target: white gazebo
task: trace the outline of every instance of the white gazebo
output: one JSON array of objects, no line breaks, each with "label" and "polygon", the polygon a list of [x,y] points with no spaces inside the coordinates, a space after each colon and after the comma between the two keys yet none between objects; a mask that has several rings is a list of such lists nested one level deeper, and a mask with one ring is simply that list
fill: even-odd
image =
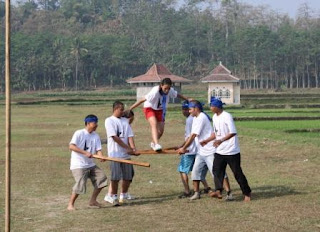
[{"label": "white gazebo", "polygon": [[[183,83],[187,83],[192,82],[192,81],[182,77],[172,74],[164,65],[160,64],[153,64],[153,65],[145,74],[134,77],[127,80],[125,81],[128,83],[133,86],[137,86],[137,100],[139,100],[145,96],[152,88],[153,86],[158,85],[161,81],[161,80],[165,78],[169,78],[172,80],[174,89],[181,93],[182,82]],[[180,101],[180,98],[170,99],[170,102],[176,103],[180,102]]]},{"label": "white gazebo", "polygon": [[212,96],[219,97],[224,103],[229,104],[240,104],[240,79],[232,75],[231,71],[229,70],[220,62],[220,64],[210,72],[210,74],[201,79],[202,83],[208,83],[208,102],[210,102],[211,95]]}]

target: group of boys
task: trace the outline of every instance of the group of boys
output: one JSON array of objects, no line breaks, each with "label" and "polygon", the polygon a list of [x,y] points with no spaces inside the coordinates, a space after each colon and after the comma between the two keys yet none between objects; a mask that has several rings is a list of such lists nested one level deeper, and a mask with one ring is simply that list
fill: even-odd
[{"label": "group of boys", "polygon": [[[183,144],[177,148],[177,152],[182,155],[178,170],[181,174],[181,178],[184,186],[184,191],[180,198],[189,197],[190,200],[200,199],[200,193],[199,188],[200,180],[204,185],[204,192],[208,193],[211,197],[222,199],[222,194],[223,188],[227,193],[226,200],[233,200],[226,170],[227,163],[229,165],[241,189],[244,196],[244,201],[250,201],[251,197],[251,191],[246,178],[242,171],[240,164],[240,150],[237,133],[233,119],[231,115],[223,110],[223,104],[220,99],[212,98],[210,104],[210,109],[214,114],[212,118],[203,111],[203,106],[199,101],[193,100],[184,102],[182,106],[183,115],[187,117],[185,129],[185,140]],[[72,194],[68,206],[68,210],[75,210],[74,203],[78,196],[86,192],[86,182],[89,177],[94,187],[94,189],[88,205],[92,207],[101,207],[101,204],[97,202],[97,196],[103,188],[107,186],[107,178],[103,171],[92,161],[93,153],[103,157],[101,150],[101,141],[99,136],[95,131],[98,125],[98,118],[94,115],[88,115],[84,120],[85,124],[85,128],[75,132],[70,142],[69,147],[71,151],[71,161],[70,168],[76,183],[73,187]],[[108,141],[107,140],[109,157],[122,159],[130,159],[130,155],[136,155],[135,150],[134,135],[130,124],[133,118],[133,111],[124,113],[124,107],[123,103],[116,101],[113,105],[113,114],[105,120],[105,125]],[[133,197],[127,192],[133,178],[134,172],[133,165],[110,161],[111,177],[111,184],[104,200],[116,206]],[[208,169],[212,177],[213,175],[215,186],[215,191],[211,190],[206,181],[205,176]],[[193,193],[192,195],[188,184],[188,174],[192,169]],[[119,181],[122,180],[119,201],[117,196]]]},{"label": "group of boys", "polygon": [[[233,118],[229,113],[223,110],[223,103],[219,98],[212,97],[210,103],[210,109],[214,114],[211,121],[211,117],[204,112],[202,104],[198,101],[194,100],[182,103],[182,113],[187,117],[186,126],[185,142],[180,147],[177,151],[182,155],[178,170],[181,174],[182,180],[185,190],[181,197],[186,197],[190,196],[190,200],[200,199],[199,182],[204,179],[203,173],[208,168],[214,179],[215,187],[215,191],[208,191],[209,196],[220,199],[222,199],[222,190],[225,189],[227,193],[226,200],[233,200],[226,170],[227,163],[229,165],[241,189],[244,196],[244,201],[251,201],[251,191],[246,178],[242,171],[240,164],[240,150],[238,138]],[[193,188],[194,192],[192,196],[187,182],[188,178],[186,177],[192,169]],[[190,150],[191,152],[192,158],[190,155]]]},{"label": "group of boys", "polygon": [[[71,151],[71,156],[70,169],[76,182],[73,187],[67,210],[75,210],[74,203],[78,196],[86,192],[86,182],[89,177],[94,188],[89,205],[91,207],[101,207],[101,204],[97,202],[97,197],[101,190],[107,186],[107,178],[103,171],[94,163],[92,158],[94,154],[102,156],[101,148],[101,141],[99,135],[95,132],[98,125],[98,118],[94,115],[88,115],[84,120],[85,124],[85,128],[75,132],[70,142],[69,147]],[[113,105],[113,114],[105,120],[105,125],[108,141],[107,140],[109,157],[121,159],[130,159],[130,155],[137,155],[135,152],[135,144],[133,138],[134,135],[130,125],[133,119],[133,111],[124,112],[124,106],[122,102],[116,101]],[[109,189],[104,200],[114,205],[118,205],[123,202],[132,198],[128,191],[130,185],[133,178],[134,172],[132,164],[121,163],[112,161],[110,163],[111,175]],[[119,181],[122,180],[119,201],[117,196]]]}]

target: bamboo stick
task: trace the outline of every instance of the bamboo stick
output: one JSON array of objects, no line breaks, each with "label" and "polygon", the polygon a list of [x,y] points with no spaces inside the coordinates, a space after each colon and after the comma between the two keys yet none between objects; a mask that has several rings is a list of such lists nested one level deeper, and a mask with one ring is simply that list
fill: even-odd
[{"label": "bamboo stick", "polygon": [[110,161],[114,161],[117,162],[130,164],[140,166],[146,167],[150,167],[150,164],[148,163],[135,161],[131,160],[127,160],[115,158],[107,157],[105,156],[93,155],[94,158],[99,159]]}]

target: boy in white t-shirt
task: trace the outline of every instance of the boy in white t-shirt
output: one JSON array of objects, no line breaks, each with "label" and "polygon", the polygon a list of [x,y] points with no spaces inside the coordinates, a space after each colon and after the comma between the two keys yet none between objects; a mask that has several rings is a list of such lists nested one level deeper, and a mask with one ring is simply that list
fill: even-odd
[{"label": "boy in white t-shirt", "polygon": [[94,115],[88,115],[85,119],[85,129],[77,130],[74,134],[70,142],[69,147],[71,151],[71,156],[70,169],[75,179],[76,183],[73,187],[72,195],[71,195],[67,209],[70,210],[75,210],[74,204],[79,194],[84,194],[86,191],[86,183],[88,178],[90,178],[94,187],[89,206],[99,207],[101,206],[96,199],[102,188],[107,187],[107,178],[103,171],[94,163],[92,159],[92,155],[95,154],[102,156],[101,147],[101,143],[99,135],[95,131],[98,125],[98,118]]},{"label": "boy in white t-shirt", "polygon": [[152,149],[156,151],[160,151],[163,147],[159,144],[159,140],[164,132],[165,117],[166,113],[166,108],[170,98],[174,98],[178,97],[187,100],[187,98],[180,94],[172,88],[172,82],[170,78],[165,78],[161,80],[161,81],[159,86],[155,86],[143,99],[138,101],[131,106],[130,111],[137,107],[144,102],[143,110],[146,118],[150,124],[151,130],[152,141],[150,145]]},{"label": "boy in white t-shirt", "polygon": [[[214,158],[215,148],[212,143],[209,143],[201,145],[200,143],[208,138],[213,134],[213,130],[209,116],[203,112],[202,105],[199,101],[193,100],[189,104],[189,109],[190,115],[194,117],[192,125],[191,136],[190,134],[189,138],[182,147],[178,149],[178,153],[182,154],[186,153],[187,149],[191,144],[195,140],[197,147],[197,153],[195,161],[192,172],[192,176],[194,191],[194,195],[189,199],[192,200],[200,199],[199,185],[201,178],[201,174],[205,166],[207,166],[212,176],[212,167]],[[226,186],[226,190],[230,191],[228,179],[225,179],[227,183]]]},{"label": "boy in white t-shirt", "polygon": [[[110,157],[122,159],[131,159],[129,155],[135,155],[135,147],[133,139],[134,134],[129,124],[128,119],[122,117],[124,110],[124,106],[122,102],[116,101],[113,105],[113,114],[105,120],[105,124],[108,142],[108,156]],[[132,181],[134,174],[133,165],[129,164],[114,162],[110,161],[111,175],[111,197],[109,193],[105,196],[105,200],[113,204],[114,205],[118,205],[118,199],[117,194],[119,181],[122,180],[121,191],[120,196],[122,196],[122,202],[127,198],[129,186]],[[110,198],[114,199],[110,202]]]},{"label": "boy in white t-shirt", "polygon": [[236,128],[232,116],[227,112],[223,111],[223,104],[221,100],[213,97],[211,98],[210,107],[211,110],[214,114],[213,118],[214,132],[214,136],[212,137],[213,143],[216,148],[215,157],[213,165],[213,169],[215,186],[216,191],[211,193],[211,197],[217,197],[221,196],[222,187],[222,183],[226,168],[227,164],[229,165],[241,189],[244,196],[244,201],[251,201],[251,190],[249,186],[245,175],[244,174],[240,165],[240,148]]},{"label": "boy in white t-shirt", "polygon": [[[184,188],[184,192],[178,197],[181,198],[189,197],[191,196],[191,192],[189,186],[189,182],[188,173],[192,171],[195,160],[197,149],[195,142],[194,140],[188,148],[187,147],[188,152],[185,154],[181,155],[180,162],[178,168],[178,172],[180,172],[181,180],[183,184]],[[192,125],[194,117],[190,115],[189,110],[189,102],[185,100],[182,104],[182,114],[186,117],[185,134],[185,141],[187,141],[191,134]],[[207,166],[205,166],[201,174],[201,181],[204,186],[204,193],[208,193],[211,188],[209,187],[207,182],[205,178],[208,170]],[[184,143],[179,147],[183,147]]]}]

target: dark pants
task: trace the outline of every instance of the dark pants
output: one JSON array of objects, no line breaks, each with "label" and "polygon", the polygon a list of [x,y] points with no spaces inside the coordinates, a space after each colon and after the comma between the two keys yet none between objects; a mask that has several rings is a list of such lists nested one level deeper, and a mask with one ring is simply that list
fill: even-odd
[{"label": "dark pants", "polygon": [[223,189],[223,182],[226,170],[227,163],[229,165],[233,173],[236,180],[240,186],[241,190],[244,195],[249,196],[251,192],[251,190],[249,186],[246,178],[242,171],[240,164],[240,153],[233,155],[221,155],[217,153],[215,153],[215,155],[213,165],[213,170],[215,186],[215,189],[218,190],[222,191]]}]

